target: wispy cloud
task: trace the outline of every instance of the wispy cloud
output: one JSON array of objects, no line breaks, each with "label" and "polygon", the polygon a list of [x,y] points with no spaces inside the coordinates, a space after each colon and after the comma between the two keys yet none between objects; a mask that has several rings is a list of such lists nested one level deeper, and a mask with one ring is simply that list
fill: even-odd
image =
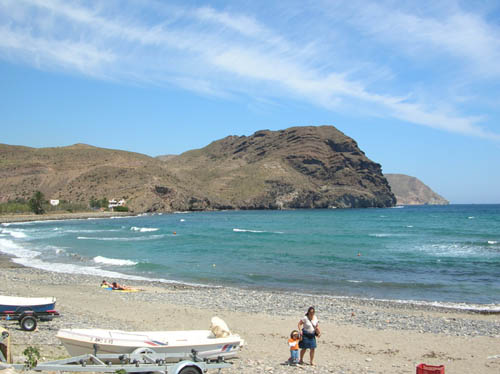
[{"label": "wispy cloud", "polygon": [[[69,3],[56,0],[4,0],[0,5],[0,55],[11,60],[20,61],[44,69],[64,69],[95,77],[170,84],[199,93],[228,99],[243,95],[263,100],[291,99],[304,101],[336,111],[349,107],[368,105],[374,114],[446,131],[499,140],[500,136],[481,125],[484,117],[460,114],[458,109],[420,102],[413,97],[410,84],[404,89],[392,90],[365,66],[379,66],[378,71],[391,71],[379,61],[367,61],[362,52],[357,58],[354,50],[350,58],[359,63],[347,72],[331,62],[346,56],[348,51],[335,41],[306,31],[300,38],[293,38],[266,18],[259,19],[259,14],[220,10],[210,7],[167,6],[152,2],[130,2],[122,11],[122,3],[108,2],[91,7],[84,3]],[[477,15],[460,12],[438,18],[419,16],[400,10],[392,10],[378,6],[367,6],[356,12],[356,17],[345,17],[342,22],[362,30],[362,35],[401,47],[411,38],[413,44],[406,49],[408,53],[431,47],[457,57],[466,59],[479,70],[500,76],[500,68],[492,62],[500,59],[498,30]],[[319,21],[329,24],[326,16]],[[159,18],[156,12],[159,8],[162,12]]]},{"label": "wispy cloud", "polygon": [[441,7],[437,9],[435,3],[431,6],[423,1],[417,9],[411,8],[394,7],[394,3],[375,2],[371,3],[354,1],[349,1],[350,9],[355,15],[349,18],[349,22],[357,27],[365,36],[409,53],[414,57],[421,56],[425,58],[429,55],[445,55],[458,58],[450,60],[454,63],[470,64],[471,71],[488,76],[500,76],[500,66],[497,62],[500,58],[500,26],[487,21],[481,14],[461,9],[454,1],[441,3]]},{"label": "wispy cloud", "polygon": [[0,27],[0,48],[9,51],[15,51],[15,56],[35,65],[36,67],[45,69],[52,68],[56,65],[61,68],[69,70],[75,70],[90,75],[96,75],[103,65],[113,63],[117,57],[112,52],[100,49],[91,44],[73,40],[72,41],[42,38],[33,36],[26,29],[18,29],[15,31],[5,27]]}]

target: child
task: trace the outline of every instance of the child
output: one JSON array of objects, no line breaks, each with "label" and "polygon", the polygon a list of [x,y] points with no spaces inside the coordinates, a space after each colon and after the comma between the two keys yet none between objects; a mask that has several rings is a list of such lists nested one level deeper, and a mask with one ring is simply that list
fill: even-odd
[{"label": "child", "polygon": [[300,335],[298,331],[297,330],[293,330],[290,335],[290,340],[289,338],[288,342],[290,349],[290,354],[289,363],[294,366],[298,364],[299,360],[299,347]]}]

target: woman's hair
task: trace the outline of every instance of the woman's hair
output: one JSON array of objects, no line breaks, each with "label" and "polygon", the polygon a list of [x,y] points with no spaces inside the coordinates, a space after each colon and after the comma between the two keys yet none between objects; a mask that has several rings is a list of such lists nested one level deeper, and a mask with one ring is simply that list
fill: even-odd
[{"label": "woman's hair", "polygon": [[298,330],[293,330],[290,335],[290,338],[293,338],[293,336],[295,333],[299,334]]},{"label": "woman's hair", "polygon": [[312,306],[310,306],[307,311],[305,315],[307,316],[311,311],[315,312],[315,308]]}]

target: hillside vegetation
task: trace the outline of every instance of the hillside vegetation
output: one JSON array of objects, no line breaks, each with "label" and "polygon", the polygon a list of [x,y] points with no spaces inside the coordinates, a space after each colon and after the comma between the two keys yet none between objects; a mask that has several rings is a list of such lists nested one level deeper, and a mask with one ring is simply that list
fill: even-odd
[{"label": "hillside vegetation", "polygon": [[176,185],[180,193],[184,192],[176,178],[170,175],[161,161],[145,155],[123,151],[99,148],[82,144],[56,148],[42,148],[38,149],[18,146],[0,145],[0,202],[29,199],[38,189],[48,198],[88,204],[91,199],[111,198],[125,198],[133,211],[145,211],[155,209],[165,210],[165,202],[154,193],[156,185]]}]

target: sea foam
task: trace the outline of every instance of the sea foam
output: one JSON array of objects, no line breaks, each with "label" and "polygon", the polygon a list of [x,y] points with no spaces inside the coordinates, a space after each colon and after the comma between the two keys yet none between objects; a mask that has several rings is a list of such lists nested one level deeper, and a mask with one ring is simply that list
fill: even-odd
[{"label": "sea foam", "polygon": [[380,238],[385,237],[389,237],[394,236],[394,234],[384,233],[376,233],[372,234],[369,234],[370,237],[376,237]]},{"label": "sea foam", "polygon": [[134,226],[130,228],[131,231],[148,232],[152,232],[160,230],[157,228],[139,227],[138,227]]},{"label": "sea foam", "polygon": [[233,232],[240,232],[257,233],[268,233],[279,234],[283,234],[283,232],[277,231],[265,231],[257,230],[245,229],[233,228]]},{"label": "sea foam", "polygon": [[166,235],[161,234],[163,235],[153,235],[138,237],[133,238],[121,237],[94,237],[78,236],[77,239],[80,240],[87,240],[108,241],[134,241],[153,240],[162,238]]},{"label": "sea foam", "polygon": [[2,229],[2,231],[4,234],[8,234],[15,238],[19,239],[22,238],[26,238],[27,236],[24,232],[15,230]]},{"label": "sea foam", "polygon": [[242,229],[237,228],[233,228],[233,232],[243,232],[260,233],[264,233],[265,231],[256,230]]},{"label": "sea foam", "polygon": [[35,251],[25,248],[18,244],[8,239],[0,238],[0,252],[20,258],[32,259],[40,255],[42,252]]},{"label": "sea foam", "polygon": [[109,258],[101,256],[97,256],[93,258],[94,263],[99,263],[107,265],[122,266],[132,266],[137,264],[138,263],[130,260],[117,259]]}]

